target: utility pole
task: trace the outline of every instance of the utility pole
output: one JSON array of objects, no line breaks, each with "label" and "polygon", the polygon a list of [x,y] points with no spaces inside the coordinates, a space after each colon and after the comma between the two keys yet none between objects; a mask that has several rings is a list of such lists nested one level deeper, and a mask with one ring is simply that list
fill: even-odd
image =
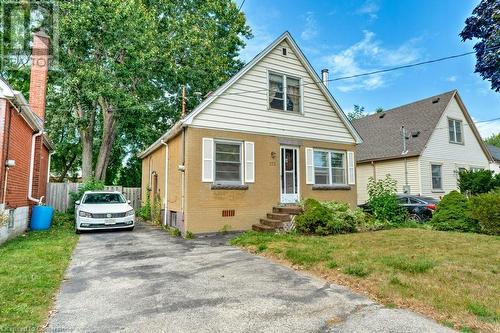
[{"label": "utility pole", "polygon": [[186,89],[184,84],[182,87],[182,111],[181,116],[183,119],[186,115]]}]

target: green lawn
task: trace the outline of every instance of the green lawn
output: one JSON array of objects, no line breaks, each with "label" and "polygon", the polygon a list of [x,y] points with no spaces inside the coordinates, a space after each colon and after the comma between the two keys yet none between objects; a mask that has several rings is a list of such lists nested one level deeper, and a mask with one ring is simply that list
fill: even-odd
[{"label": "green lawn", "polygon": [[232,240],[233,244],[275,259],[290,265],[297,269],[305,270],[334,282],[346,285],[356,290],[367,294],[386,305],[409,308],[434,318],[444,324],[467,331],[500,332],[500,237],[465,233],[443,232],[421,229],[396,229],[390,230],[323,237],[288,234],[276,234],[249,232],[241,235]]},{"label": "green lawn", "polygon": [[49,311],[53,303],[53,298],[58,289],[78,238],[74,231],[71,216],[57,215],[52,229],[48,231],[29,232],[0,246],[0,332],[21,331],[37,331],[45,322]]}]

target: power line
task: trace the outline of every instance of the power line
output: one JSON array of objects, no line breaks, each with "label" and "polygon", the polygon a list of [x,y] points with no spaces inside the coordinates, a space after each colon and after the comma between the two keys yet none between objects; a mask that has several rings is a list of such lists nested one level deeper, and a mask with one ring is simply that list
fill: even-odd
[{"label": "power line", "polygon": [[238,9],[239,12],[243,6],[245,2],[245,0],[243,0]]}]

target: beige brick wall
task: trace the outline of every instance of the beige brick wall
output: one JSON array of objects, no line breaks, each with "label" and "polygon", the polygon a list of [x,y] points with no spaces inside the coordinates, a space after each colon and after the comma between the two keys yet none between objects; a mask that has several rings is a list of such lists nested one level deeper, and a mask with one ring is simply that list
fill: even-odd
[{"label": "beige brick wall", "polygon": [[[256,223],[280,201],[279,157],[280,145],[277,137],[224,131],[188,128],[186,132],[186,191],[185,224],[186,230],[196,233],[219,231],[224,225],[230,225],[232,230],[245,230],[250,229],[252,224]],[[201,173],[202,137],[248,141],[253,141],[255,145],[255,183],[248,184],[248,190],[211,190],[211,183],[203,183]],[[300,198],[313,197],[322,200],[334,200],[345,201],[352,205],[356,205],[356,187],[349,190],[323,191],[312,190],[312,185],[305,185],[305,147],[313,147],[355,151],[355,146],[314,141],[304,141],[300,149],[299,163],[300,171]],[[223,209],[235,209],[235,217],[222,217]],[[272,159],[271,152],[276,153],[276,157]]]}]

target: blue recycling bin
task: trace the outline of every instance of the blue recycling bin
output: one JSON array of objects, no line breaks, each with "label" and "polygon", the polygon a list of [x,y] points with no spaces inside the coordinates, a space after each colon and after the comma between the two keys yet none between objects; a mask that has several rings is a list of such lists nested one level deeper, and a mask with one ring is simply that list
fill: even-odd
[{"label": "blue recycling bin", "polygon": [[39,206],[33,206],[30,227],[31,230],[47,230],[50,228],[53,215],[54,211],[53,207],[47,206],[37,205]]}]

